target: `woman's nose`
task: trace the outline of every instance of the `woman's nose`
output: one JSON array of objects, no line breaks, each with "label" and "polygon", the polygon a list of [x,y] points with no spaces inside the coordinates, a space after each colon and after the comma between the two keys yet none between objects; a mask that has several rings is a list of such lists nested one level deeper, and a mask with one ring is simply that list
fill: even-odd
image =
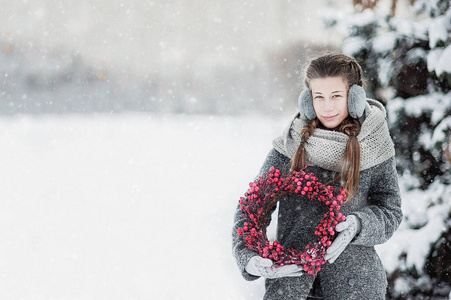
[{"label": "woman's nose", "polygon": [[334,108],[333,101],[329,99],[326,99],[324,103],[324,111],[332,111]]}]

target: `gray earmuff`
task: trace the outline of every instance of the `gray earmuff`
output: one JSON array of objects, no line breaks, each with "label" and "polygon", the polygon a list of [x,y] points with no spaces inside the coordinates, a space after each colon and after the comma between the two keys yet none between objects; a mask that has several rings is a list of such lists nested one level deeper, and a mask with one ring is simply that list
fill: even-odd
[{"label": "gray earmuff", "polygon": [[351,117],[355,119],[362,117],[366,104],[366,93],[364,89],[359,85],[354,84],[350,88],[348,94],[348,112]]},{"label": "gray earmuff", "polygon": [[[366,104],[366,95],[365,90],[360,86],[355,84],[350,87],[348,94],[348,112],[351,117],[356,119],[361,117],[363,115]],[[313,107],[313,100],[309,89],[304,89],[300,94],[298,100],[298,104],[301,115],[302,118],[306,120],[312,120],[317,117]]]},{"label": "gray earmuff", "polygon": [[312,98],[310,89],[304,89],[300,94],[298,100],[298,104],[301,115],[305,120],[312,120],[316,118],[316,114],[313,107],[313,100]]}]

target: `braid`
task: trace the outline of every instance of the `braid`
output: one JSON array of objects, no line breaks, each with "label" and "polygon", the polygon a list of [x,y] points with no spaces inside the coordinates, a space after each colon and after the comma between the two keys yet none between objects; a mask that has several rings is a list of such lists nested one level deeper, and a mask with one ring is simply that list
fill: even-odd
[{"label": "braid", "polygon": [[294,170],[298,171],[302,169],[306,164],[305,154],[304,149],[304,144],[313,133],[319,123],[319,121],[316,117],[315,119],[307,123],[302,129],[300,133],[301,139],[301,141],[292,160],[291,164],[291,168],[292,172]]},{"label": "braid", "polygon": [[300,133],[302,141],[305,142],[306,142],[309,137],[311,136],[318,125],[318,120],[317,118],[307,123],[301,131]]},{"label": "braid", "polygon": [[338,128],[338,132],[342,132],[351,137],[356,137],[360,132],[360,124],[357,120],[349,117],[343,120],[343,121]]},{"label": "braid", "polygon": [[346,146],[345,150],[344,155],[341,161],[341,168],[340,173],[335,180],[339,180],[342,187],[346,189],[347,193],[347,201],[353,196],[357,189],[359,184],[360,160],[361,153],[360,150],[360,144],[357,137],[360,132],[360,123],[355,119],[347,117],[342,123],[338,129],[338,131],[342,132],[349,136]]}]

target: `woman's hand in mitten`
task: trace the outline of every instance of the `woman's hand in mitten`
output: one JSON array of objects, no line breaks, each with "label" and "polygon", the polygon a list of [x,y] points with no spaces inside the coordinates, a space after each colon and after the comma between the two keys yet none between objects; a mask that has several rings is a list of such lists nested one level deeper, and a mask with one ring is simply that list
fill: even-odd
[{"label": "woman's hand in mitten", "polygon": [[334,241],[326,251],[325,260],[329,261],[329,263],[333,263],[344,250],[346,247],[361,230],[361,226],[360,221],[358,217],[354,215],[349,215],[344,222],[337,224],[335,230],[339,233]]},{"label": "woman's hand in mitten", "polygon": [[253,256],[249,261],[245,268],[248,273],[257,276],[261,276],[267,278],[293,277],[298,276],[302,276],[304,272],[302,268],[296,265],[287,265],[276,268],[273,263],[270,259],[263,258],[259,256]]}]

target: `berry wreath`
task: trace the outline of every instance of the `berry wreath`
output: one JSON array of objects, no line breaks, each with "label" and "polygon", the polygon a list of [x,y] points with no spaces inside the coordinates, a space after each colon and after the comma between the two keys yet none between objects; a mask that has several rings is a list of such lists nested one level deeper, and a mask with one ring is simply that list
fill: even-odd
[{"label": "berry wreath", "polygon": [[[262,257],[271,259],[276,267],[291,264],[302,265],[307,274],[315,274],[321,270],[321,265],[325,263],[324,257],[327,247],[331,245],[335,233],[334,229],[337,223],[346,219],[339,211],[346,198],[346,192],[343,188],[337,191],[331,186],[320,183],[312,173],[306,173],[305,168],[299,171],[293,171],[283,177],[280,171],[272,166],[267,173],[248,185],[251,186],[239,201],[242,215],[245,219],[243,227],[237,228],[238,236],[242,235],[247,247],[257,252]],[[316,227],[315,233],[317,240],[308,244],[303,252],[295,249],[286,249],[276,241],[271,244],[266,235],[267,214],[278,201],[292,193],[306,195],[309,199],[324,202],[327,208],[324,216]]]}]

